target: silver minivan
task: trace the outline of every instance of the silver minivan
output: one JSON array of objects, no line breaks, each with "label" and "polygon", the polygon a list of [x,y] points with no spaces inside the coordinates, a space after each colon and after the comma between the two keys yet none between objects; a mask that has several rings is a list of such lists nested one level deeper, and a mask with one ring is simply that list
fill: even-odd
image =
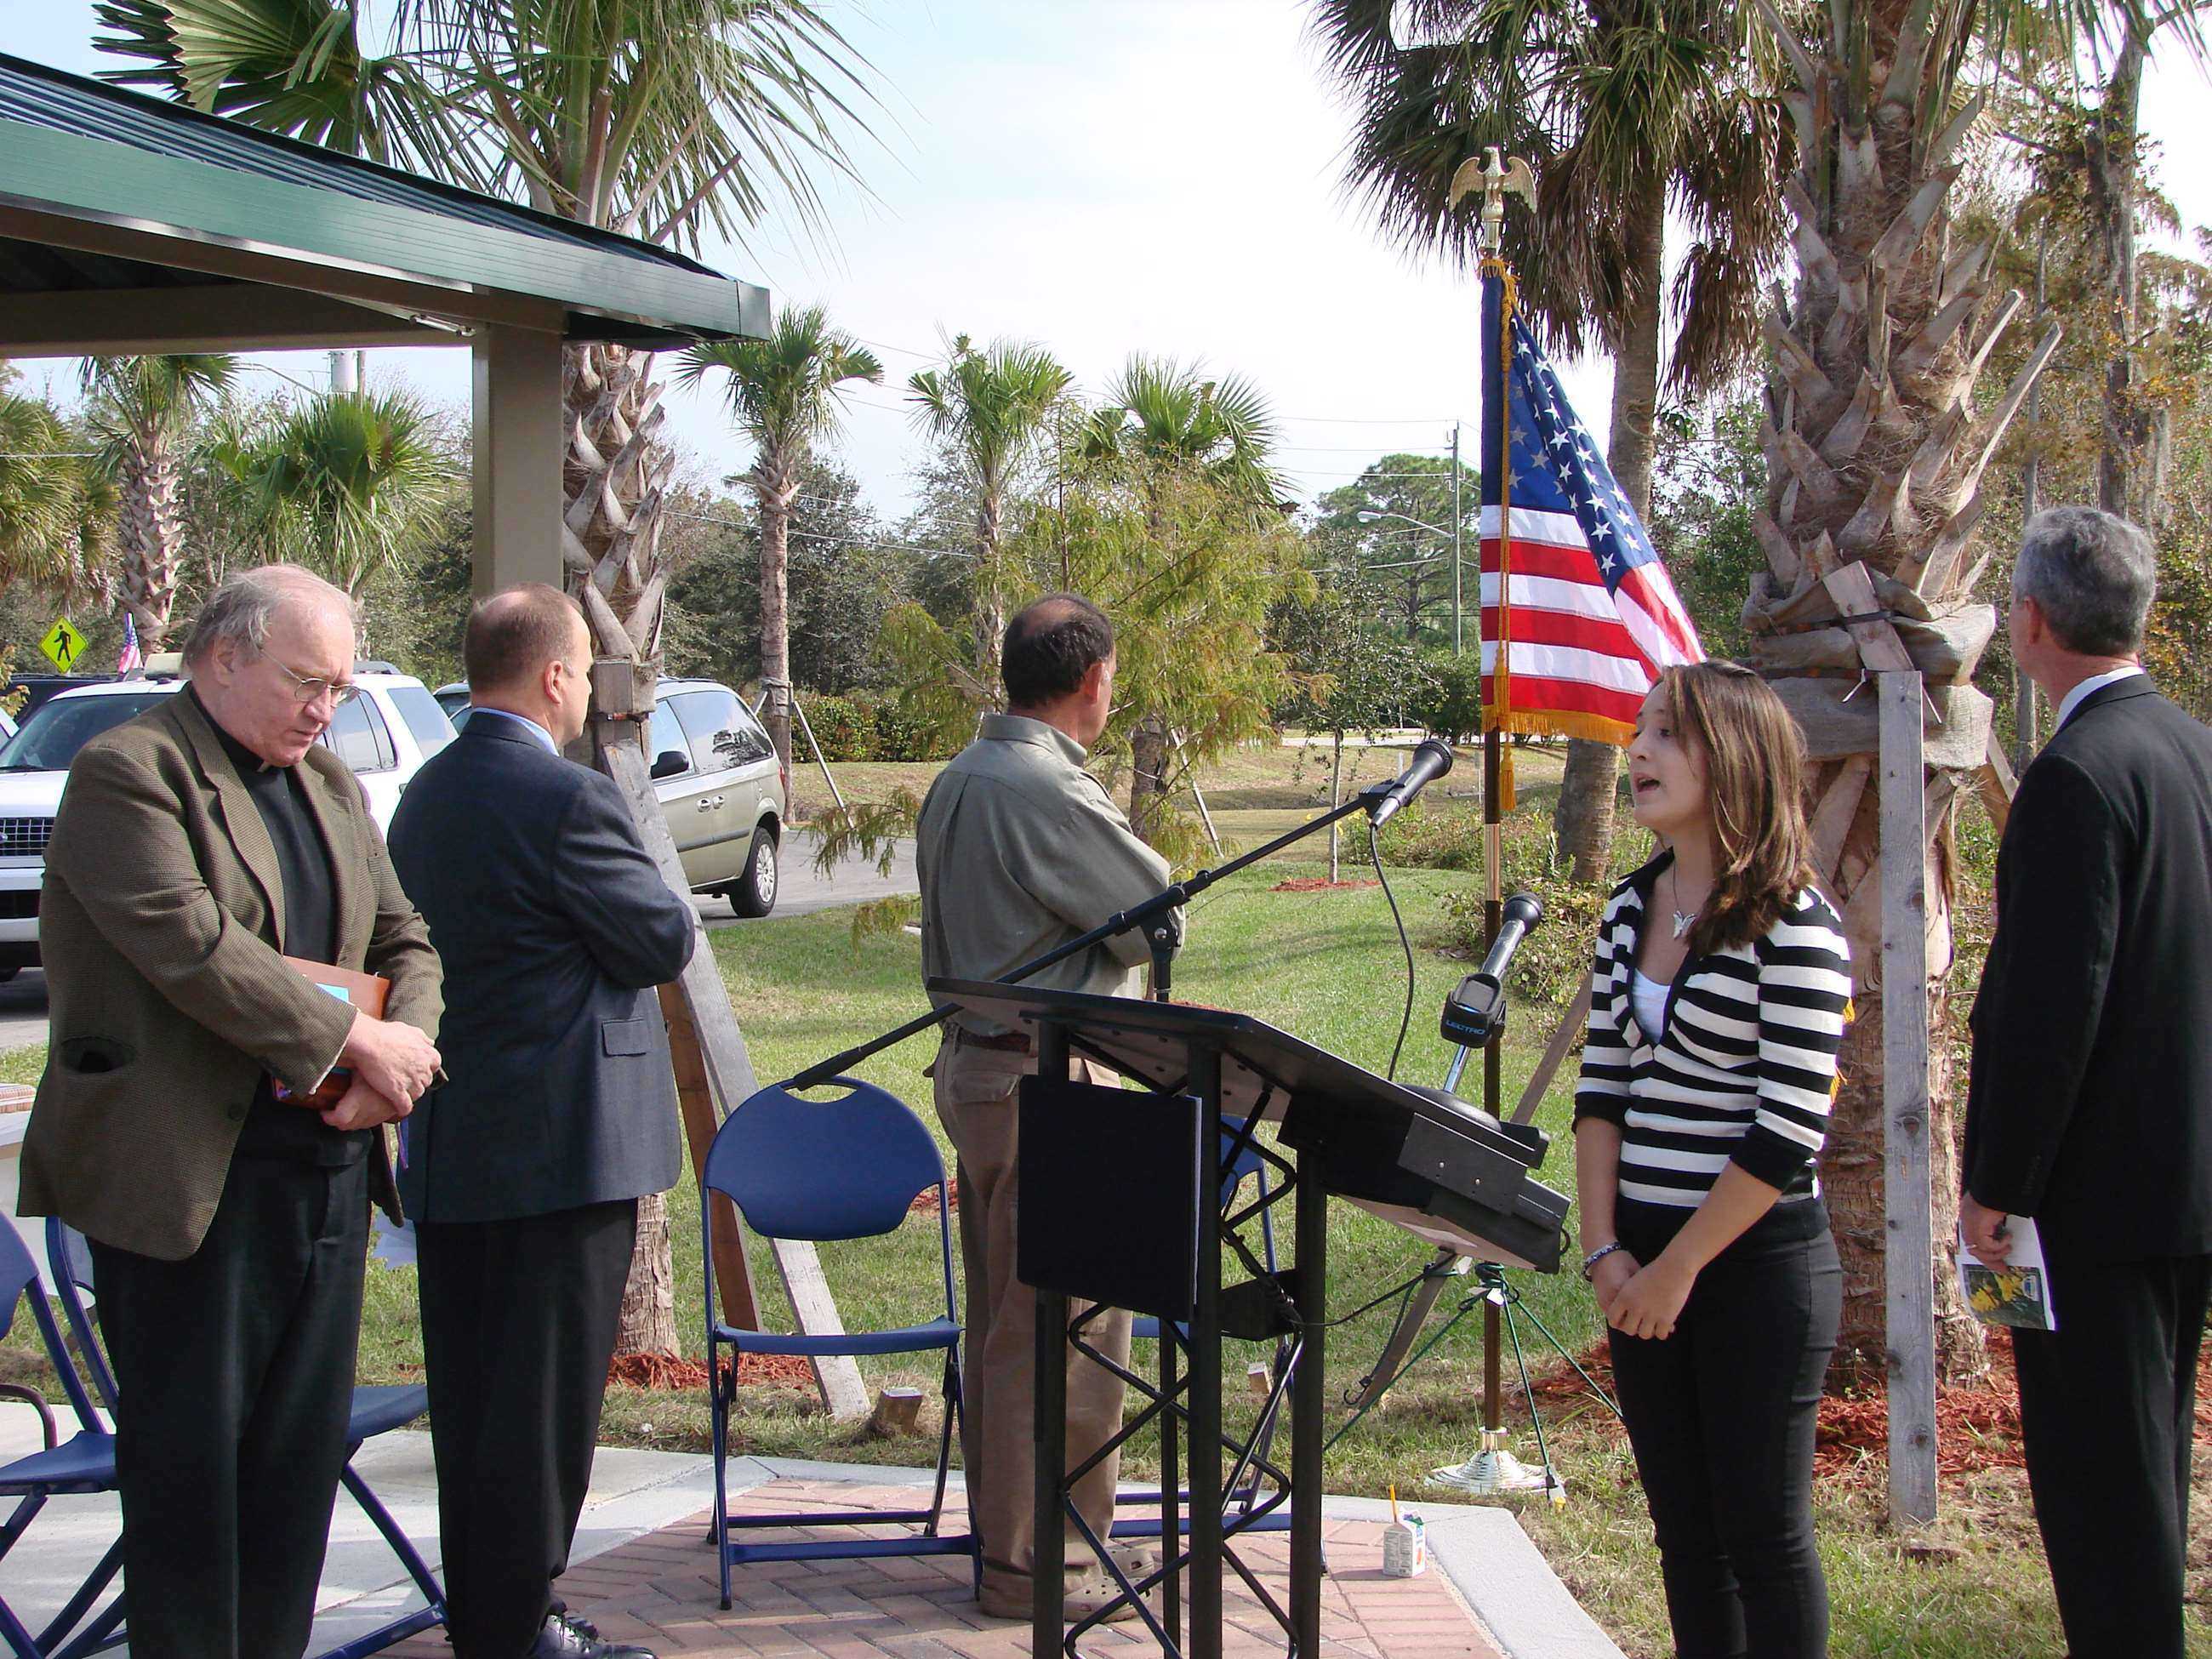
[{"label": "silver minivan", "polygon": [[[658,699],[646,739],[651,776],[692,891],[726,896],[738,916],[765,917],[774,908],[778,885],[780,839],[787,814],[788,781],[764,729],[729,688],[708,680],[662,678],[657,682]],[[457,728],[470,714],[466,684],[456,682],[434,694],[441,702],[455,697],[449,716]]]},{"label": "silver minivan", "polygon": [[707,680],[662,678],[646,743],[651,776],[693,890],[724,894],[739,916],[765,916],[775,905],[778,884],[778,854],[789,782],[764,729],[728,687]]}]

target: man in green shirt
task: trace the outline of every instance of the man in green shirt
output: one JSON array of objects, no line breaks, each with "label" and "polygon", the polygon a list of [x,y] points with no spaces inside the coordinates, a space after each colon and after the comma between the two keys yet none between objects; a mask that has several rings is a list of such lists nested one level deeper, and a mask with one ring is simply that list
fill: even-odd
[{"label": "man in green shirt", "polygon": [[[941,773],[923,805],[917,832],[925,974],[993,981],[1152,896],[1169,882],[1169,864],[1139,839],[1083,763],[1108,722],[1115,666],[1112,625],[1085,599],[1060,593],[1033,603],[1009,623],[1001,653],[1008,712],[984,717],[975,740]],[[959,1016],[949,1023],[933,1071],[937,1109],[958,1154],[959,1224],[966,1286],[963,1457],[971,1521],[982,1540],[981,1610],[996,1617],[1030,1617],[1034,1536],[1035,1292],[1015,1278],[1017,1085],[1036,1065],[1030,1035]],[[1071,1352],[1068,1363],[1066,1453],[1071,1466],[1091,1455],[1120,1426],[1124,1388],[1111,1372]],[[1128,995],[1148,948],[1134,929],[1031,976],[1028,985]],[[1086,1616],[1108,1599],[1097,1563],[1069,1526],[1064,1593],[1069,1618]],[[1108,1535],[1119,1462],[1109,1456],[1078,1486],[1076,1504],[1096,1536]],[[1099,1351],[1127,1363],[1129,1316],[1118,1311],[1089,1327]],[[1113,1074],[1079,1058],[1071,1067],[1076,1079],[1110,1085]]]}]

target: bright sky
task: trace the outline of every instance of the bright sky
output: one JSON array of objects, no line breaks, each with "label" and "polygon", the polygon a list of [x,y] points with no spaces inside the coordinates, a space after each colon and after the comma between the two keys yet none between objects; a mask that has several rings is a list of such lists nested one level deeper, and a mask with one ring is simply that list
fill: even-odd
[{"label": "bright sky", "polygon": [[[708,250],[719,270],[769,285],[778,301],[818,301],[885,361],[886,385],[857,392],[842,449],[869,499],[889,516],[905,509],[921,450],[900,397],[906,376],[939,356],[946,334],[1026,338],[1048,346],[1095,393],[1133,349],[1194,360],[1255,380],[1284,417],[1284,463],[1307,496],[1339,485],[1391,449],[1443,453],[1458,419],[1472,460],[1476,425],[1474,289],[1462,276],[1384,247],[1336,183],[1346,119],[1322,84],[1297,0],[879,0],[873,19],[842,24],[890,89],[878,143],[857,149],[870,193],[833,196],[834,247],[817,249],[787,225],[769,225],[748,247]],[[2154,73],[2145,95],[2145,126],[2166,143],[2163,181],[2191,224],[2212,223],[2212,173],[2182,165],[2205,134],[2205,84],[2194,70],[2174,66]],[[92,0],[0,0],[0,48],[82,73],[113,63],[91,52]],[[443,402],[466,404],[467,354],[455,349],[372,352],[371,376],[400,376]],[[672,398],[672,422],[714,476],[743,469],[750,458],[705,395]],[[1601,358],[1569,368],[1568,389],[1587,423],[1602,431],[1611,370]],[[327,377],[321,354],[270,354],[260,360],[309,382]]]}]

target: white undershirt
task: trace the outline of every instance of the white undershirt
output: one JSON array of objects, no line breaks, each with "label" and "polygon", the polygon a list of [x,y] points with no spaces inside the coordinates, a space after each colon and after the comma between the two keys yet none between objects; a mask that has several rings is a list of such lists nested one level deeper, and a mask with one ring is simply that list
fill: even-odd
[{"label": "white undershirt", "polygon": [[1638,1025],[1650,1042],[1656,1043],[1664,1033],[1667,1000],[1671,987],[1669,982],[1654,980],[1638,969],[1632,969],[1631,990],[1632,1008]]}]

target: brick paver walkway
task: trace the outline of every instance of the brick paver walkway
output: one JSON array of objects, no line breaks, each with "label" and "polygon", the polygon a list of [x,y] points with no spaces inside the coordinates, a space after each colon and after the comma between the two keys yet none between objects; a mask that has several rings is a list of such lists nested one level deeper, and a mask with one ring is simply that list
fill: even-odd
[{"label": "brick paver walkway", "polygon": [[[958,1557],[750,1564],[733,1570],[733,1607],[721,1611],[705,1514],[586,1561],[565,1576],[560,1587],[573,1608],[592,1618],[607,1638],[647,1644],[663,1656],[695,1655],[723,1659],[1019,1659],[1029,1653],[1027,1625],[983,1617],[972,1600],[968,1561]],[[1324,1653],[1366,1659],[1502,1659],[1498,1649],[1436,1567],[1413,1580],[1382,1577],[1380,1524],[1343,1520],[1324,1528],[1330,1571],[1323,1589]],[[788,1480],[771,1482],[737,1499],[738,1509],[752,1511],[909,1507],[916,1495],[909,1490]],[[1225,1584],[1225,1655],[1252,1659],[1283,1652],[1286,1638],[1232,1573]],[[1241,1540],[1238,1550],[1280,1602],[1286,1594],[1288,1534],[1273,1534]],[[1093,1629],[1082,1644],[1087,1654],[1137,1656],[1157,1650],[1141,1621]],[[397,1659],[452,1659],[442,1633],[430,1633],[388,1650]],[[948,1508],[949,1524],[965,1519]]]}]

